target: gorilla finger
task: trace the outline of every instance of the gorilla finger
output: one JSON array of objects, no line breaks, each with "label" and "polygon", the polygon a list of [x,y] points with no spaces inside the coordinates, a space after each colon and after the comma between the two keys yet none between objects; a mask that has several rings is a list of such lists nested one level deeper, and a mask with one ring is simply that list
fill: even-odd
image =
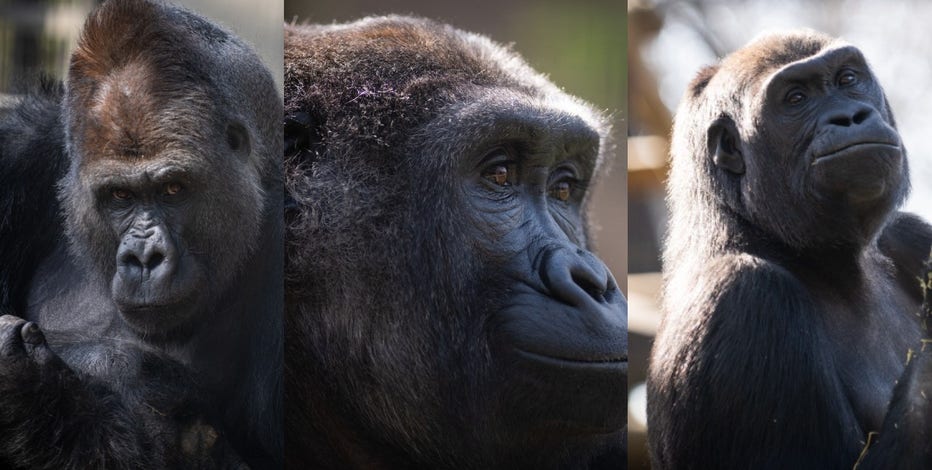
[{"label": "gorilla finger", "polygon": [[25,352],[20,334],[22,326],[26,324],[26,320],[10,315],[5,315],[0,318],[0,356],[7,357],[24,354]]},{"label": "gorilla finger", "polygon": [[0,329],[5,325],[12,325],[20,321],[26,321],[19,317],[11,314],[5,314],[0,317]]},{"label": "gorilla finger", "polygon": [[44,334],[37,324],[28,321],[21,329],[21,337],[24,342],[34,346],[39,345],[45,342],[45,338]]}]

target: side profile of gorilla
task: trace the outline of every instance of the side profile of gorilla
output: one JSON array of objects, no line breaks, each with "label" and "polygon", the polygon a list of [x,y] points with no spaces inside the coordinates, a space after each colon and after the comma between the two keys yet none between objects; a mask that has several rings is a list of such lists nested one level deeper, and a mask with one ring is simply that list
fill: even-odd
[{"label": "side profile of gorilla", "polygon": [[584,103],[560,91],[512,52],[484,38],[424,19],[390,16],[331,26],[285,26],[286,336],[286,463],[296,468],[625,468],[626,382],[627,369],[626,302],[610,272],[589,249],[584,215],[589,186],[609,151],[605,120]]},{"label": "side profile of gorilla", "polygon": [[37,468],[231,467],[240,464],[238,456],[253,468],[276,468],[282,464],[283,251],[281,137],[282,103],[271,76],[253,51],[230,33],[184,9],[147,0],[109,0],[90,15],[72,57],[65,89],[51,84],[5,116],[0,126],[0,297],[5,315],[0,321],[0,457],[7,466]]},{"label": "side profile of gorilla", "polygon": [[932,228],[917,217],[897,211],[909,189],[906,153],[884,93],[861,52],[847,43],[812,32],[766,35],[702,72],[693,81],[678,112],[674,131],[670,180],[671,224],[665,255],[664,321],[654,347],[648,382],[649,442],[654,468],[811,468],[815,469],[932,468],[932,349],[923,346],[931,337],[927,325],[930,306],[919,281],[932,244]]}]

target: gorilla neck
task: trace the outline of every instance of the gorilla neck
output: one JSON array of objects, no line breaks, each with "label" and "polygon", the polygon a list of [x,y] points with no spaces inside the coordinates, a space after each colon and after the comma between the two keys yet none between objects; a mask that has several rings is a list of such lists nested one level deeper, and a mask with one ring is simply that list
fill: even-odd
[{"label": "gorilla neck", "polygon": [[[240,274],[221,297],[212,312],[204,312],[207,320],[185,344],[169,353],[201,374],[201,383],[219,398],[215,411],[221,415],[235,449],[260,448],[265,454],[243,457],[266,461],[272,455],[282,455],[281,422],[282,415],[281,400],[273,397],[282,397],[283,341],[283,258],[282,195],[281,190],[269,192],[261,233],[256,248],[240,269]],[[256,400],[264,402],[266,406],[255,406]]]},{"label": "gorilla neck", "polygon": [[725,230],[721,234],[722,246],[747,251],[776,251],[796,256],[806,256],[812,259],[836,260],[840,257],[850,259],[857,259],[875,243],[891,213],[890,205],[886,204],[882,207],[852,207],[844,204],[832,211],[786,211],[786,215],[779,219],[754,220],[753,215],[748,217],[736,211],[725,210],[723,216]]}]

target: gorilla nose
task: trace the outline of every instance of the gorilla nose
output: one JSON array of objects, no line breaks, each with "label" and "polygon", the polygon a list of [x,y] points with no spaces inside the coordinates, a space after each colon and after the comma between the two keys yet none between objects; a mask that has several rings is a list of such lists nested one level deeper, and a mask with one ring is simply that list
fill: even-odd
[{"label": "gorilla nose", "polygon": [[138,250],[129,250],[121,255],[120,260],[121,264],[130,268],[145,271],[152,271],[156,270],[165,258],[164,254],[156,250],[147,250],[143,249],[140,253]]},{"label": "gorilla nose", "polygon": [[828,113],[825,118],[827,124],[835,126],[845,127],[849,127],[853,125],[860,125],[872,115],[872,108],[863,104],[851,104],[847,106],[841,106]]},{"label": "gorilla nose", "polygon": [[605,265],[591,253],[585,250],[560,248],[547,252],[544,256],[541,267],[541,278],[554,297],[559,300],[575,306],[581,307],[590,302],[594,301],[598,303],[614,303],[619,301],[621,296],[614,279]]},{"label": "gorilla nose", "polygon": [[171,274],[173,262],[173,252],[170,244],[161,230],[154,230],[144,236],[130,235],[124,237],[117,254],[117,261],[118,269],[122,275],[137,282],[166,278]]}]

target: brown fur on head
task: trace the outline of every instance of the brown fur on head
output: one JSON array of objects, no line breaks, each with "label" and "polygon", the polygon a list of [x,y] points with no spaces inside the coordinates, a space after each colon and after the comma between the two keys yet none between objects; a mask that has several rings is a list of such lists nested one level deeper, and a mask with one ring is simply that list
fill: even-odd
[{"label": "brown fur on head", "polygon": [[66,116],[71,155],[80,164],[103,158],[132,158],[153,156],[174,142],[181,145],[202,145],[213,137],[199,134],[213,126],[203,126],[204,117],[216,114],[210,90],[213,81],[199,63],[200,44],[180,39],[191,35],[169,20],[163,6],[146,1],[110,1],[90,15],[85,25],[78,47],[72,55],[67,86],[66,109],[71,110]]}]

